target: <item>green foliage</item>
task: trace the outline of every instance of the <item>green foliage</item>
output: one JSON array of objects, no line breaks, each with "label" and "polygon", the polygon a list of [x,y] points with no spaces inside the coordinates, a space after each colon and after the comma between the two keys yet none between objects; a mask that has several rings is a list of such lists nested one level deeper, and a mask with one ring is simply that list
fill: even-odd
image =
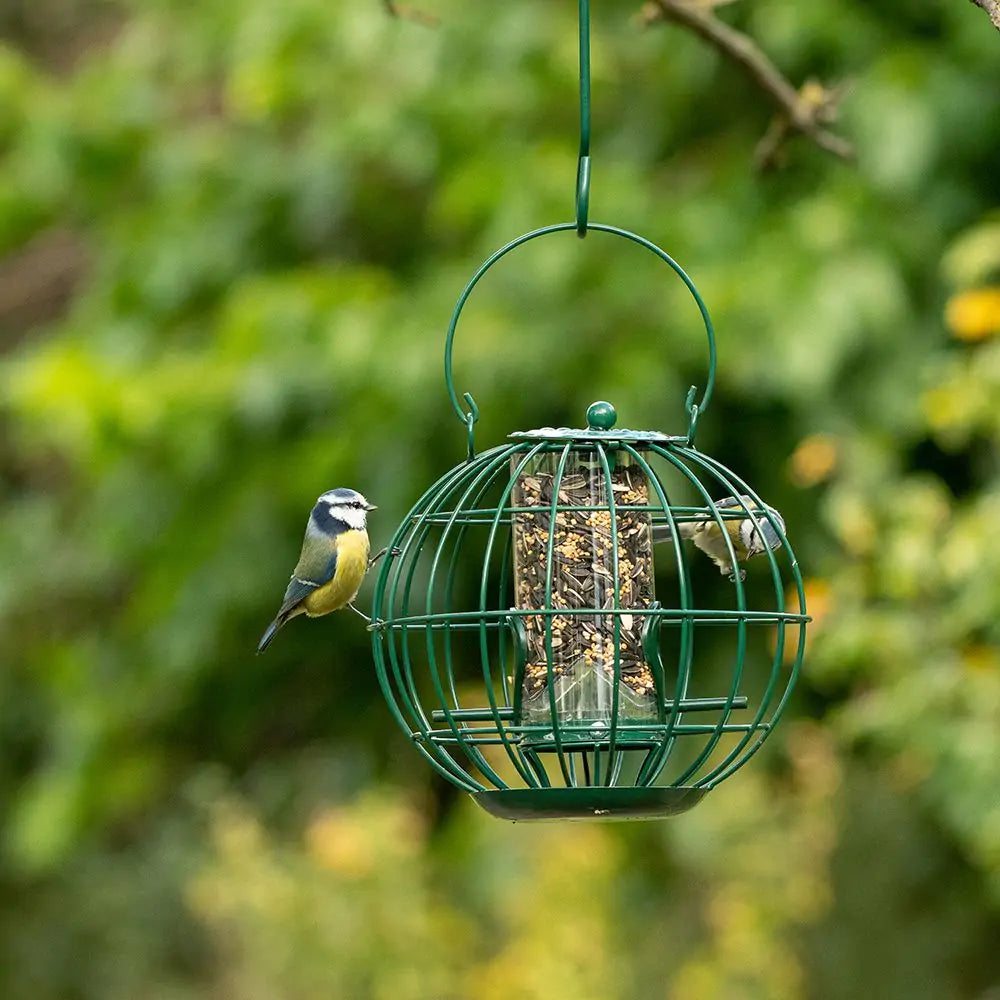
[{"label": "green foliage", "polygon": [[[773,111],[740,72],[677,27],[638,28],[633,1],[595,5],[593,218],[636,229],[664,247],[694,276],[719,329],[719,387],[699,426],[699,446],[736,470],[783,513],[808,580],[815,626],[792,722],[749,767],[688,816],[658,826],[507,827],[436,787],[379,700],[362,623],[347,615],[290,624],[263,658],[252,652],[288,578],[308,506],[324,488],[352,484],[379,503],[372,534],[381,543],[423,489],[464,456],[465,438],[444,394],[440,347],[452,304],[480,260],[519,232],[570,217],[576,163],[576,5],[528,0],[489,5],[413,0],[441,20],[436,29],[389,17],[378,0],[47,1],[49,24],[24,0],[0,49],[0,484],[0,991],[11,1000],[240,997],[461,998],[703,998],[980,997],[1000,983],[994,943],[1000,926],[1000,487],[1000,290],[996,150],[1000,144],[1000,65],[995,34],[972,4],[743,1],[718,12],[754,35],[793,79],[851,77],[841,128],[858,146],[858,164],[847,167],[798,139],[783,173],[754,176],[751,154]],[[539,240],[503,261],[470,299],[456,343],[456,382],[483,410],[476,441],[485,448],[516,428],[581,421],[591,399],[612,399],[627,426],[683,430],[686,386],[705,380],[697,311],[659,263],[609,236]],[[40,259],[54,234],[76,249],[70,303],[51,306]],[[23,300],[45,321],[16,322]]]}]

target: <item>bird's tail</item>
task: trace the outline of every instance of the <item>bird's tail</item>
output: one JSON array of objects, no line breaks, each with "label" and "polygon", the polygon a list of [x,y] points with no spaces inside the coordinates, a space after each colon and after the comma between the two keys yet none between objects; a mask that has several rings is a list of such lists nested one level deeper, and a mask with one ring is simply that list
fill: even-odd
[{"label": "bird's tail", "polygon": [[260,639],[257,649],[257,654],[262,653],[270,643],[276,633],[283,623],[280,618],[275,618],[269,625]]},{"label": "bird's tail", "polygon": [[[657,523],[652,526],[652,538],[654,544],[670,541],[673,537],[673,532],[670,523]],[[681,538],[685,539],[689,539],[694,531],[697,522],[683,522],[678,525]]]}]

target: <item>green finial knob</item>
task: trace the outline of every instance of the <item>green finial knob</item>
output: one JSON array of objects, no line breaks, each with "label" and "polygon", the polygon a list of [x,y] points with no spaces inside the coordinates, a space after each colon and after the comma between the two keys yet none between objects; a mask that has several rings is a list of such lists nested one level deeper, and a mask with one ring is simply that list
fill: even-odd
[{"label": "green finial knob", "polygon": [[596,401],[589,406],[587,412],[588,427],[592,430],[609,430],[616,424],[617,416],[615,408],[611,403],[604,401]]}]

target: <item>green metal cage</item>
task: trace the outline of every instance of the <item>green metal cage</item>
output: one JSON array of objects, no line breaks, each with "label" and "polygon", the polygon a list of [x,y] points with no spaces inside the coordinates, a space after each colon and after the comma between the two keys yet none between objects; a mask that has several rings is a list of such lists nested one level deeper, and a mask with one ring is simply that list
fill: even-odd
[{"label": "green metal cage", "polygon": [[[707,309],[691,279],[669,255],[645,238],[618,227],[588,222],[590,174],[590,0],[578,0],[580,44],[580,131],[575,220],[526,233],[495,252],[476,272],[457,301],[445,342],[445,377],[451,404],[467,432],[468,458],[428,489],[399,526],[377,577],[371,627],[378,680],[399,726],[440,775],[467,791],[489,812],[508,819],[657,817],[686,811],[749,759],[763,744],[786,706],[803,659],[807,618],[802,579],[780,515],[735,474],[693,446],[697,422],[712,396],[716,363],[714,331]],[[585,429],[547,428],[510,434],[510,443],[476,454],[473,432],[480,413],[470,393],[458,398],[452,375],[452,348],[459,317],[474,287],[496,262],[530,240],[567,231],[604,233],[630,241],[657,256],[683,282],[699,309],[708,342],[708,376],[700,399],[692,386],[685,401],[689,424],[683,436],[616,428],[615,407],[601,401],[589,407]],[[734,545],[748,538],[762,541],[752,565],[743,569]],[[711,562],[690,543],[699,531],[715,531]],[[723,600],[712,562],[731,571]]]},{"label": "green metal cage", "polygon": [[[585,228],[624,237],[652,251],[684,281],[701,311],[709,344],[709,377],[700,401],[693,386],[687,397],[689,428],[684,436],[616,428],[617,414],[609,402],[591,405],[584,429],[548,428],[512,433],[507,444],[476,454],[473,434],[479,411],[469,393],[459,400],[452,378],[451,353],[457,321],[473,287],[497,260],[529,239],[577,227],[570,222],[529,233],[499,250],[480,268],[459,299],[446,340],[446,382],[454,409],[468,430],[468,458],[427,490],[398,527],[376,581],[372,623],[374,659],[381,688],[400,727],[438,773],[468,792],[490,813],[510,819],[573,817],[644,818],[684,812],[749,759],[769,736],[787,703],[802,662],[807,616],[802,578],[780,516],[739,476],[693,446],[694,428],[711,395],[715,368],[714,334],[707,311],[690,279],[666,253],[639,235],[589,222]],[[716,567],[690,543],[685,525],[717,530],[722,564],[732,570],[721,589]],[[753,560],[739,562],[732,527],[741,522],[771,540]],[[709,607],[695,596],[703,589],[715,599]]]}]

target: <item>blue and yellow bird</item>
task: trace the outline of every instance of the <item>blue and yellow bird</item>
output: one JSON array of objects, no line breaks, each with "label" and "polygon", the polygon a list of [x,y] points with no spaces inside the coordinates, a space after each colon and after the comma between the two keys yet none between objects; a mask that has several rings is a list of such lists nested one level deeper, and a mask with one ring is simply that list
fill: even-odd
[{"label": "blue and yellow bird", "polygon": [[301,614],[317,617],[353,604],[369,565],[369,541],[366,525],[367,512],[377,509],[363,495],[351,489],[339,488],[322,493],[309,516],[300,556],[277,614],[262,636],[256,652],[263,652],[279,629],[291,618]]},{"label": "blue and yellow bird", "polygon": [[[785,524],[778,511],[768,506],[762,509],[751,497],[743,495],[738,498],[730,496],[713,503],[721,514],[736,508],[754,515],[757,525],[749,517],[720,519],[732,544],[737,561],[742,562],[769,549],[776,550],[782,546],[781,539],[767,516],[769,513],[784,534]],[[679,534],[711,558],[723,575],[734,576],[735,572],[730,553],[717,518],[708,513],[692,521],[678,523]],[[669,524],[658,524],[653,527],[654,542],[668,541],[673,537]],[[745,580],[745,570],[740,569],[740,578]]]}]

